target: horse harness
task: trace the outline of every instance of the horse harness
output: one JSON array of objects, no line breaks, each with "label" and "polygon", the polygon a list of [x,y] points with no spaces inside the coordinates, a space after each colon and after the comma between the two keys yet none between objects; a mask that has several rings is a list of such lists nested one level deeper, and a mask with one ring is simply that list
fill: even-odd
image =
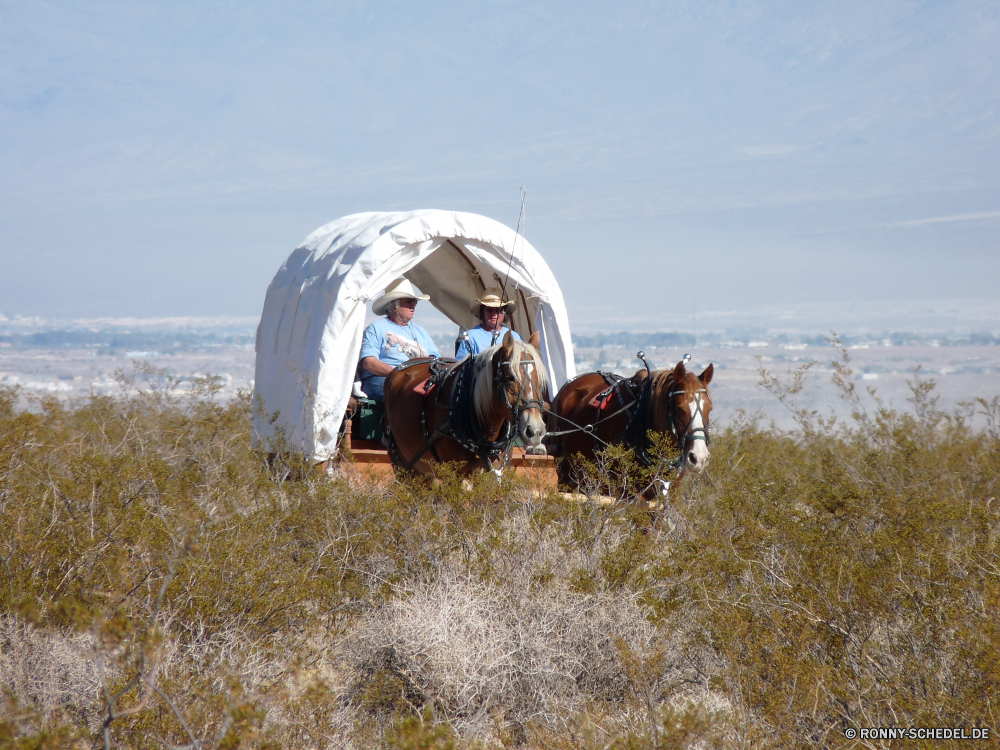
[{"label": "horse harness", "polygon": [[[703,410],[703,403],[702,394],[707,394],[707,390],[703,386],[694,392],[694,400],[695,408],[686,424],[681,428],[675,401],[676,396],[685,394],[687,391],[683,388],[668,393],[668,411],[667,418],[670,431],[679,450],[679,455],[670,467],[676,470],[683,466],[689,443],[700,440],[708,445],[710,441],[709,425]],[[644,431],[645,448],[640,458],[647,466],[652,464],[652,458],[648,455],[649,443]],[[701,415],[701,427],[694,427],[696,418]],[[651,378],[647,377],[646,381],[651,383]],[[672,380],[671,385],[675,384]]]},{"label": "horse harness", "polygon": [[[516,436],[515,424],[521,411],[534,407],[541,409],[544,405],[537,399],[524,399],[524,388],[527,382],[527,375],[522,380],[521,388],[512,404],[510,384],[516,379],[504,375],[504,366],[510,367],[510,361],[501,362],[494,374],[494,392],[503,394],[504,405],[511,413],[511,419],[505,419],[497,438],[492,440],[484,434],[476,414],[474,399],[476,372],[475,357],[471,356],[457,363],[452,359],[412,360],[401,365],[396,369],[401,370],[427,362],[431,372],[431,376],[414,390],[423,395],[421,417],[424,442],[420,451],[410,461],[404,460],[398,449],[394,436],[390,435],[390,450],[394,462],[410,471],[428,450],[438,463],[442,463],[435,444],[442,437],[450,438],[485,462],[490,469],[495,471],[494,462],[502,456],[500,471],[506,465]],[[447,409],[446,414],[432,427],[434,408]]]},{"label": "horse harness", "polygon": [[[562,435],[581,431],[589,434],[595,440],[608,447],[610,443],[622,440],[632,449],[640,463],[648,467],[656,463],[650,453],[652,446],[648,436],[652,414],[651,410],[653,377],[647,365],[647,375],[637,384],[632,380],[609,372],[597,371],[610,386],[592,398],[588,404],[597,408],[599,412],[606,408],[613,396],[623,405],[617,410],[601,417],[595,422],[582,426],[574,424],[564,416],[553,414],[558,418],[575,425],[573,429],[548,433],[552,435]],[[710,440],[709,429],[704,415],[701,397],[695,399],[696,410],[686,424],[680,429],[678,413],[674,398],[685,393],[684,389],[670,391],[668,395],[668,427],[680,451],[680,455],[670,468],[678,469],[683,463],[687,447],[690,442],[701,440],[708,444]],[[594,429],[597,425],[624,412],[628,415],[624,430],[608,443],[597,436]],[[702,427],[693,427],[696,417],[702,415]],[[695,395],[707,393],[706,389],[700,388]],[[634,389],[638,384],[638,394]]]}]

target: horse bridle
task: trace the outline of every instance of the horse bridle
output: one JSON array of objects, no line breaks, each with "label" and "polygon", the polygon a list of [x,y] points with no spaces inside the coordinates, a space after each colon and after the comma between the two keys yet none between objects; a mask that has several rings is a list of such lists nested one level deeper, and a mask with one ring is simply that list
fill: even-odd
[{"label": "horse bridle", "polygon": [[[572,425],[571,429],[546,433],[551,436],[559,436],[583,431],[606,448],[610,444],[595,435],[594,429],[598,424],[623,412],[629,414],[629,422],[625,429],[625,434],[630,435],[638,459],[649,466],[654,462],[648,452],[644,429],[642,437],[636,434],[633,423],[649,406],[643,407],[644,395],[647,401],[652,384],[652,370],[645,358],[644,352],[640,350],[636,355],[645,367],[647,374],[639,386],[639,393],[631,403],[624,404],[620,409],[608,415],[601,417],[597,422],[585,425],[579,425],[564,416],[548,411],[555,417]],[[694,391],[696,408],[687,424],[681,426],[674,397],[689,393],[686,389],[677,390],[669,392],[668,427],[678,446],[679,456],[671,465],[671,470],[678,470],[683,466],[688,445],[693,441],[702,440],[708,445],[710,440],[708,421],[703,409],[704,401],[699,396],[708,393],[707,389],[703,388]],[[692,427],[699,413],[702,417],[702,428]],[[623,380],[613,385],[614,390],[630,381]],[[686,354],[682,360],[686,363],[692,358]]]},{"label": "horse bridle", "polygon": [[[703,410],[703,400],[699,395],[707,393],[707,389],[702,388],[694,391],[694,402],[696,406],[683,430],[679,429],[678,409],[673,399],[677,396],[689,393],[686,389],[676,390],[668,394],[671,406],[670,411],[670,430],[678,444],[679,449],[682,455],[686,452],[689,443],[700,440],[709,445],[710,439],[708,421]],[[702,418],[702,427],[693,427],[695,420],[699,414]]]},{"label": "horse bridle", "polygon": [[[536,365],[534,361],[530,360],[521,360],[517,363],[525,372],[521,382],[521,386],[513,403],[511,401],[511,382],[516,383],[516,379],[513,375],[511,370],[512,360],[504,360],[500,361],[494,373],[494,389],[497,393],[497,404],[501,403],[499,393],[503,393],[503,404],[510,413],[510,419],[505,421],[507,426],[499,440],[492,443],[493,446],[504,446],[496,456],[500,461],[500,468],[494,468],[487,458],[491,470],[499,477],[510,462],[512,456],[515,435],[510,434],[512,430],[516,433],[520,413],[533,407],[543,410],[545,404],[539,399],[524,399],[524,391],[530,377],[527,372],[527,367]],[[478,451],[474,451],[482,458],[483,456]]]},{"label": "horse bridle", "polygon": [[[517,364],[525,371],[515,400],[512,404],[510,397],[512,393],[511,384],[517,382],[511,370],[512,360],[501,361],[494,374],[494,389],[503,395],[504,405],[510,413],[512,422],[516,423],[521,412],[534,408],[544,411],[544,403],[540,398],[524,399],[524,391],[530,378],[527,371],[528,367],[537,365],[533,359],[520,360]],[[505,368],[510,375],[504,373]]]},{"label": "horse bridle", "polygon": [[[485,461],[498,476],[502,470],[509,462],[514,444],[514,437],[510,430],[515,429],[520,413],[533,407],[543,410],[544,404],[539,398],[525,399],[524,392],[529,377],[526,371],[515,401],[511,403],[511,383],[517,380],[510,374],[512,361],[500,361],[494,373],[494,390],[498,391],[497,400],[499,405],[500,400],[499,393],[503,393],[503,402],[511,415],[509,420],[505,419],[505,426],[498,440],[485,439],[481,433],[477,436],[471,436],[464,430],[457,435],[451,419],[455,407],[449,407],[449,414],[431,430],[427,423],[426,395],[422,415],[422,424],[425,437],[423,446],[413,458],[406,460],[397,451],[393,437],[393,445],[390,449],[395,455],[394,461],[411,471],[421,457],[430,450],[436,460],[441,461],[433,446],[439,437],[449,437]],[[464,379],[460,371],[452,396],[452,404]],[[529,358],[518,363],[525,371],[529,365],[534,366],[535,362]],[[501,469],[492,468],[493,458],[500,458]],[[464,364],[469,367],[474,364],[470,361]],[[404,363],[399,369],[405,369],[408,365]],[[433,362],[430,366],[433,373],[435,366]],[[441,371],[442,376],[448,371]]]}]

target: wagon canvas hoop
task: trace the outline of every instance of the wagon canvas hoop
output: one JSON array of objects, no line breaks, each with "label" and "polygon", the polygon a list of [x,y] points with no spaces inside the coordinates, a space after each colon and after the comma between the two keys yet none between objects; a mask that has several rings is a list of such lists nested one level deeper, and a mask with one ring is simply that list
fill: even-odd
[{"label": "wagon canvas hoop", "polygon": [[356,214],[339,219],[313,232],[284,262],[268,288],[256,340],[255,403],[252,440],[258,448],[293,450],[315,461],[325,461],[336,454],[338,433],[354,379],[365,323],[366,303],[378,296],[392,280],[402,275],[431,297],[429,303],[458,325],[469,329],[479,323],[468,304],[489,286],[499,285],[509,272],[509,288],[517,289],[518,304],[509,324],[525,338],[537,330],[541,340],[539,351],[553,390],[575,375],[569,323],[563,295],[549,267],[529,242],[501,223],[475,214],[435,210],[406,212]]}]

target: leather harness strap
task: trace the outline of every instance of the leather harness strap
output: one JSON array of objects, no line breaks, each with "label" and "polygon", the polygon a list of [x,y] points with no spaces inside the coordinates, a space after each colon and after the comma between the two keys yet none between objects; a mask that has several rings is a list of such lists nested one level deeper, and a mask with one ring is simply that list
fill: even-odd
[{"label": "leather harness strap", "polygon": [[602,416],[594,422],[584,425],[579,425],[566,417],[550,410],[546,412],[556,419],[572,425],[572,429],[557,431],[547,431],[547,436],[554,437],[580,432],[587,433],[596,441],[606,447],[610,445],[595,434],[594,429],[600,424],[630,410],[633,402],[626,400],[621,394],[622,387],[628,387],[631,396],[631,381],[611,372],[598,371],[594,374],[601,375],[610,386],[588,402],[589,406],[596,408],[599,412],[604,410],[610,402],[611,396],[616,396],[622,405],[619,409],[609,414]]},{"label": "leather harness strap", "polygon": [[[447,437],[454,440],[485,463],[488,469],[494,469],[493,462],[512,446],[515,435],[514,427],[510,420],[505,420],[497,439],[493,441],[484,435],[475,412],[474,397],[476,369],[474,356],[457,363],[452,360],[411,360],[397,368],[404,369],[420,364],[428,364],[432,375],[413,389],[422,396],[421,422],[425,440],[419,452],[411,460],[405,460],[396,445],[395,436],[391,435],[391,453],[394,461],[410,472],[419,460],[429,451],[438,463],[442,462],[435,445],[440,438]],[[515,404],[511,405],[506,379],[498,368],[496,386],[502,389],[507,405],[515,415],[518,410],[533,405],[533,401],[523,401],[519,396]],[[437,409],[446,409],[446,413],[436,422],[432,430],[430,425]]]},{"label": "leather harness strap", "polygon": [[[648,436],[652,414],[653,387],[655,378],[650,370],[646,369],[647,374],[640,382],[638,395],[634,391],[635,382],[612,373],[597,372],[611,385],[591,399],[588,405],[597,409],[599,413],[607,408],[613,395],[623,404],[621,408],[610,414],[604,415],[591,424],[580,426],[563,416],[550,411],[553,416],[573,425],[573,429],[547,433],[553,437],[582,431],[588,434],[596,441],[607,447],[612,443],[622,440],[633,449],[637,459],[645,466],[652,466],[655,462],[651,454],[652,444]],[[681,454],[674,468],[678,468],[683,462],[683,456],[689,442],[700,440],[709,443],[711,438],[703,416],[701,398],[696,399],[696,411],[686,425],[680,428],[674,396],[685,394],[685,390],[674,390],[668,393],[667,416],[668,428],[676,442]],[[626,411],[628,418],[624,431],[607,442],[595,435],[594,427],[616,416]],[[702,414],[702,428],[691,428],[697,414]],[[670,372],[664,385],[674,386],[673,376]],[[697,393],[706,393],[705,388]]]},{"label": "leather harness strap", "polygon": [[602,375],[607,383],[609,383],[609,387],[600,392],[590,400],[588,405],[595,408],[599,411],[603,411],[606,407],[624,379],[614,373],[598,372],[598,374]]}]

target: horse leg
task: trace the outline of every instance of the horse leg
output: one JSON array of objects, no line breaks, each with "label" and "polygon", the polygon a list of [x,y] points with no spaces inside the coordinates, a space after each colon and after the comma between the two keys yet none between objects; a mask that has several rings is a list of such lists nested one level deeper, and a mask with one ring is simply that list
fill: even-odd
[{"label": "horse leg", "polygon": [[419,458],[414,464],[411,470],[423,475],[430,475],[434,477],[435,481],[438,481],[435,468],[436,464],[423,458]]},{"label": "horse leg", "polygon": [[[439,464],[434,459],[421,457],[413,465],[412,471],[417,472],[423,475],[428,475],[433,477],[435,482],[442,481],[437,477]],[[467,461],[458,468],[457,473],[459,476],[468,477],[477,472],[487,468],[482,459],[476,457]],[[453,460],[446,456],[441,459],[447,461]],[[471,481],[466,488],[472,489]]]},{"label": "horse leg", "polygon": [[466,476],[470,476],[476,472],[485,470],[490,471],[494,470],[492,466],[486,466],[486,462],[482,459],[477,457],[466,462],[459,470],[459,474]]},{"label": "horse leg", "polygon": [[572,479],[575,474],[575,463],[573,459],[573,454],[567,454],[557,463],[557,469],[558,485],[571,491],[577,488]]},{"label": "horse leg", "polygon": [[643,495],[651,502],[656,502],[657,506],[651,509],[652,527],[658,531],[666,527],[667,532],[672,532],[677,525],[667,517],[679,496],[680,481],[685,473],[682,469],[680,474],[668,480],[655,481]]}]

